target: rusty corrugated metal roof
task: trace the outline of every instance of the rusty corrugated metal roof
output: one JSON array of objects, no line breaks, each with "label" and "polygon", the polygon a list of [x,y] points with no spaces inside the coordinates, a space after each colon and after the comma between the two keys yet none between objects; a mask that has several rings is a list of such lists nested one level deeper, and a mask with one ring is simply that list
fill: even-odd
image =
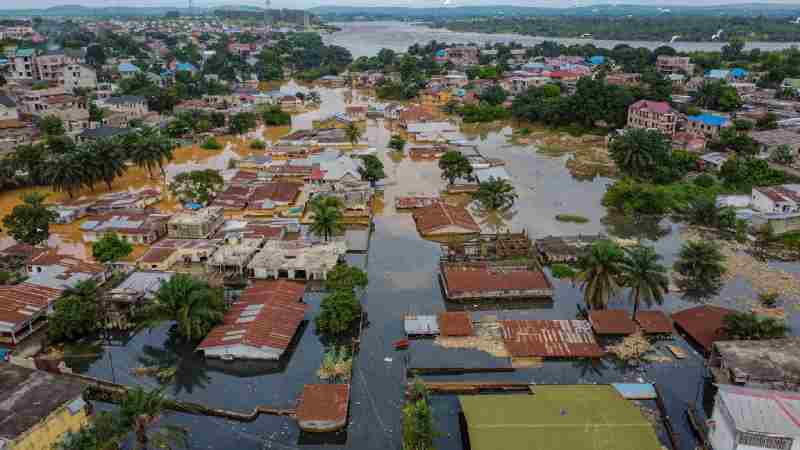
[{"label": "rusty corrugated metal roof", "polygon": [[347,418],[350,384],[306,384],[297,406],[296,413],[297,420],[301,422],[309,421],[330,422],[345,422]]},{"label": "rusty corrugated metal roof", "polygon": [[440,335],[444,337],[456,337],[471,336],[473,332],[471,317],[469,312],[446,312],[439,314],[438,319]]},{"label": "rusty corrugated metal roof", "polygon": [[603,351],[596,342],[589,322],[581,320],[506,320],[500,322],[503,333],[504,343],[510,354],[514,357],[598,357],[603,356]]},{"label": "rusty corrugated metal roof", "polygon": [[595,332],[599,335],[626,335],[633,334],[636,330],[636,323],[630,317],[626,310],[594,310],[589,313],[588,318]]},{"label": "rusty corrugated metal roof", "polygon": [[656,310],[652,311],[638,311],[636,315],[635,320],[646,334],[670,334],[674,331],[672,323],[668,316],[661,311]]},{"label": "rusty corrugated metal roof", "polygon": [[690,336],[693,340],[703,347],[706,352],[710,351],[714,341],[721,340],[725,340],[727,336],[723,330],[725,317],[737,311],[712,305],[701,305],[672,314],[672,318],[677,326]]}]

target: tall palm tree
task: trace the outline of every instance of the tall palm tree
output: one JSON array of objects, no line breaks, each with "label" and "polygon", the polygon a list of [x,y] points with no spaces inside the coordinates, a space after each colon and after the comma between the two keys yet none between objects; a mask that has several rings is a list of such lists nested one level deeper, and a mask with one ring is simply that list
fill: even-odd
[{"label": "tall palm tree", "polygon": [[346,135],[348,140],[351,144],[351,145],[355,145],[360,140],[363,135],[363,132],[358,126],[355,122],[350,122],[345,130]]},{"label": "tall palm tree", "polygon": [[661,256],[656,253],[652,247],[637,246],[625,249],[625,256],[621,265],[625,285],[630,288],[629,298],[634,307],[632,317],[635,318],[642,300],[649,306],[656,304],[662,304],[669,283],[665,267],[659,263]]},{"label": "tall palm tree", "polygon": [[135,133],[128,134],[124,137],[123,142],[128,151],[129,158],[138,166],[147,170],[149,175],[152,177],[152,170],[158,168],[164,176],[163,165],[173,158],[174,142],[155,128],[148,128],[146,127]]},{"label": "tall palm tree", "polygon": [[494,211],[507,210],[511,208],[518,197],[514,187],[508,180],[496,178],[491,178],[489,181],[481,183],[478,190],[473,196],[481,205],[485,209],[489,211]]},{"label": "tall palm tree", "polygon": [[584,293],[584,299],[588,308],[605,309],[610,299],[620,291],[619,281],[622,274],[621,266],[624,259],[624,253],[618,245],[608,240],[602,240],[594,243],[588,248],[586,253],[580,257],[577,264],[579,272],[575,278],[581,282],[581,288]]},{"label": "tall palm tree", "polygon": [[210,331],[212,327],[222,322],[226,306],[222,295],[219,290],[211,288],[206,282],[185,274],[177,274],[159,288],[154,300],[143,312],[142,325],[152,327],[161,322],[171,320],[176,322],[176,331],[180,336],[189,341],[194,341],[203,337]]},{"label": "tall palm tree", "polygon": [[56,192],[65,192],[72,198],[75,192],[79,190],[84,184],[86,180],[86,170],[78,154],[74,152],[64,154],[51,157],[47,160],[45,173],[47,181]]},{"label": "tall palm tree", "polygon": [[147,391],[140,387],[136,387],[127,391],[120,403],[120,417],[122,426],[133,430],[136,436],[137,446],[140,450],[147,449],[150,442],[154,443],[157,448],[173,448],[173,444],[183,448],[187,447],[187,434],[185,430],[175,426],[162,424],[156,430],[152,429],[153,425],[163,416],[167,408],[167,399],[164,395],[162,389]]},{"label": "tall palm tree", "polygon": [[309,229],[314,233],[323,237],[326,243],[331,236],[338,234],[344,230],[343,219],[343,214],[341,210],[342,205],[338,199],[331,197],[324,197],[320,199],[315,199],[310,203],[313,219]]},{"label": "tall palm tree", "polygon": [[93,169],[98,179],[106,183],[109,190],[112,189],[112,184],[115,178],[123,176],[127,170],[125,162],[125,156],[122,150],[123,146],[122,141],[118,139],[98,139],[90,143],[88,147],[89,151],[93,156]]}]

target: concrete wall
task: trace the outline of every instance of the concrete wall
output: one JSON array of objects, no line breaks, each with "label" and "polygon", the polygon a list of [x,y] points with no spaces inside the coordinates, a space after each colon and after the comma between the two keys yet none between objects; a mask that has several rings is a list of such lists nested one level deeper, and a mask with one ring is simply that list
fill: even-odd
[{"label": "concrete wall", "polygon": [[213,357],[220,358],[227,355],[233,356],[237,359],[272,360],[278,360],[283,352],[282,350],[268,347],[260,348],[239,344],[234,345],[215,347],[203,350],[206,357]]},{"label": "concrete wall", "polygon": [[75,432],[84,426],[88,424],[89,420],[85,407],[73,415],[64,405],[53,412],[44,420],[32,428],[26,433],[13,442],[8,450],[44,450],[53,448],[53,445],[60,441],[65,434],[69,432]]}]

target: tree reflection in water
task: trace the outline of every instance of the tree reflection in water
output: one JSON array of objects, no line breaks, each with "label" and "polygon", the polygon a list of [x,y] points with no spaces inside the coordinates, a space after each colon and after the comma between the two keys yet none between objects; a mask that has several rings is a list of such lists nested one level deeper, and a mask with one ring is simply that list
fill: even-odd
[{"label": "tree reflection in water", "polygon": [[196,344],[191,342],[187,342],[177,336],[174,332],[170,331],[167,339],[162,347],[143,345],[142,354],[136,359],[144,368],[154,368],[158,369],[151,374],[160,384],[165,385],[172,384],[173,394],[177,395],[184,391],[190,395],[196,388],[205,389],[212,378],[208,375],[204,359],[200,354],[194,351]]}]

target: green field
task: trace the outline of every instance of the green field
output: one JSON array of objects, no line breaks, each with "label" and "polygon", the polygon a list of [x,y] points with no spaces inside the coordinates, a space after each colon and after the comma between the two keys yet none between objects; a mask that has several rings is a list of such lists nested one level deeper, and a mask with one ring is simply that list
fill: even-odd
[{"label": "green field", "polygon": [[581,450],[661,450],[661,445],[652,426],[632,402],[621,397],[613,387],[605,385],[536,386],[534,395],[479,395],[459,397],[468,426],[470,443],[473,450],[549,450],[558,449]]}]

